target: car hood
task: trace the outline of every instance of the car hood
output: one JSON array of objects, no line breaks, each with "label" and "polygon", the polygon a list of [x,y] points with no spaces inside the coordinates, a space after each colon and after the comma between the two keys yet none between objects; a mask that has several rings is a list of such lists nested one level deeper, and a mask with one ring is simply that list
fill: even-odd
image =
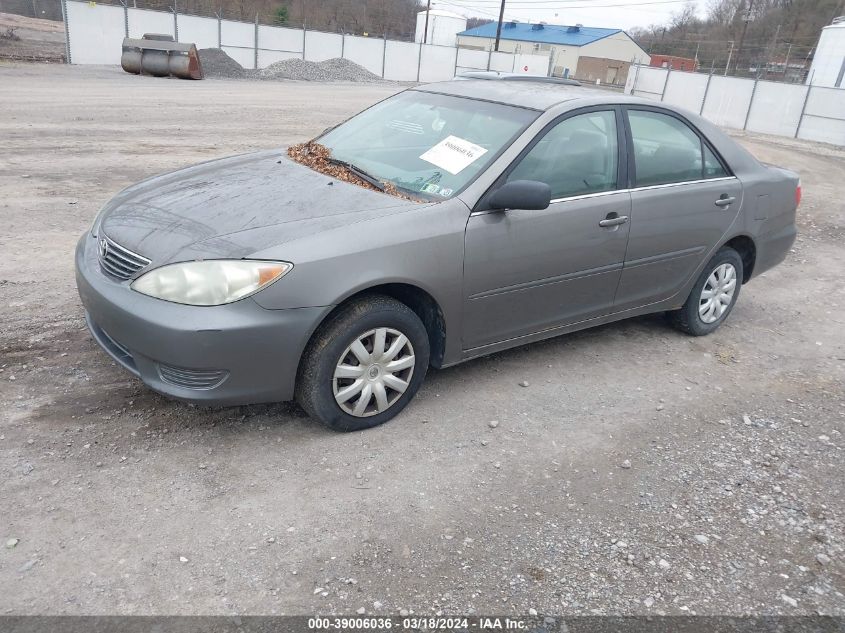
[{"label": "car hood", "polygon": [[353,223],[419,208],[420,204],[338,180],[291,161],[283,150],[272,150],[215,160],[148,179],[126,189],[112,199],[103,210],[98,230],[120,245],[148,258],[156,265],[196,258],[241,258],[276,245]]}]

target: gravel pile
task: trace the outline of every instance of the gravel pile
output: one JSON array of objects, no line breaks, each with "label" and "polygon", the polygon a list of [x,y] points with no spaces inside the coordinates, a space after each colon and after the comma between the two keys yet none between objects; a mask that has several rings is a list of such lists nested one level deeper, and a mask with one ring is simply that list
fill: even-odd
[{"label": "gravel pile", "polygon": [[272,80],[287,79],[311,81],[354,81],[359,82],[380,81],[381,78],[355,63],[346,59],[335,58],[319,62],[308,61],[297,58],[293,58],[277,62],[260,71],[258,76],[262,79]]},{"label": "gravel pile", "polygon": [[245,70],[241,65],[222,50],[218,48],[207,48],[198,51],[203,72],[205,77],[210,78],[244,78],[247,74]]}]

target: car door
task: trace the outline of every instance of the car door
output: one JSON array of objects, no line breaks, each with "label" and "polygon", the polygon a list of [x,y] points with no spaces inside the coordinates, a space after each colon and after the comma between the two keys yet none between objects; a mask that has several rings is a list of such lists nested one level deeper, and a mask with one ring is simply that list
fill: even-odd
[{"label": "car door", "polygon": [[682,117],[666,110],[641,106],[624,108],[628,127],[629,169],[632,184],[630,233],[624,267],[614,305],[615,310],[623,310],[664,300],[677,293],[697,269],[709,252],[718,244],[735,220],[742,203],[742,185],[706,140]]},{"label": "car door", "polygon": [[563,116],[546,127],[495,184],[493,188],[512,180],[538,180],[550,184],[553,202],[543,211],[516,209],[471,212],[465,233],[464,314],[463,347],[472,349],[578,321],[610,311],[623,264],[629,227],[630,195],[619,183],[626,183],[626,163],[619,158],[625,143],[620,108],[606,107],[576,111]]}]

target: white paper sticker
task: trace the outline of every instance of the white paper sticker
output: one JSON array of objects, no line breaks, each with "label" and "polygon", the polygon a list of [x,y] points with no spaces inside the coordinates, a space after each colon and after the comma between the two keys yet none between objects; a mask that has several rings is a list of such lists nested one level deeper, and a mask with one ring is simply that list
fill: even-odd
[{"label": "white paper sticker", "polygon": [[421,155],[421,159],[445,170],[454,176],[486,153],[487,149],[455,136],[450,135]]}]

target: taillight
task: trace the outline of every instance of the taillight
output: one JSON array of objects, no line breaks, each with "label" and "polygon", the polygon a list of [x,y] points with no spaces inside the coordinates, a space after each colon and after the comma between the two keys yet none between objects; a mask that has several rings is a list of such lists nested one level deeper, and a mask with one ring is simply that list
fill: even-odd
[{"label": "taillight", "polygon": [[795,198],[796,208],[800,205],[802,194],[802,189],[800,179],[796,187],[795,194]]}]

